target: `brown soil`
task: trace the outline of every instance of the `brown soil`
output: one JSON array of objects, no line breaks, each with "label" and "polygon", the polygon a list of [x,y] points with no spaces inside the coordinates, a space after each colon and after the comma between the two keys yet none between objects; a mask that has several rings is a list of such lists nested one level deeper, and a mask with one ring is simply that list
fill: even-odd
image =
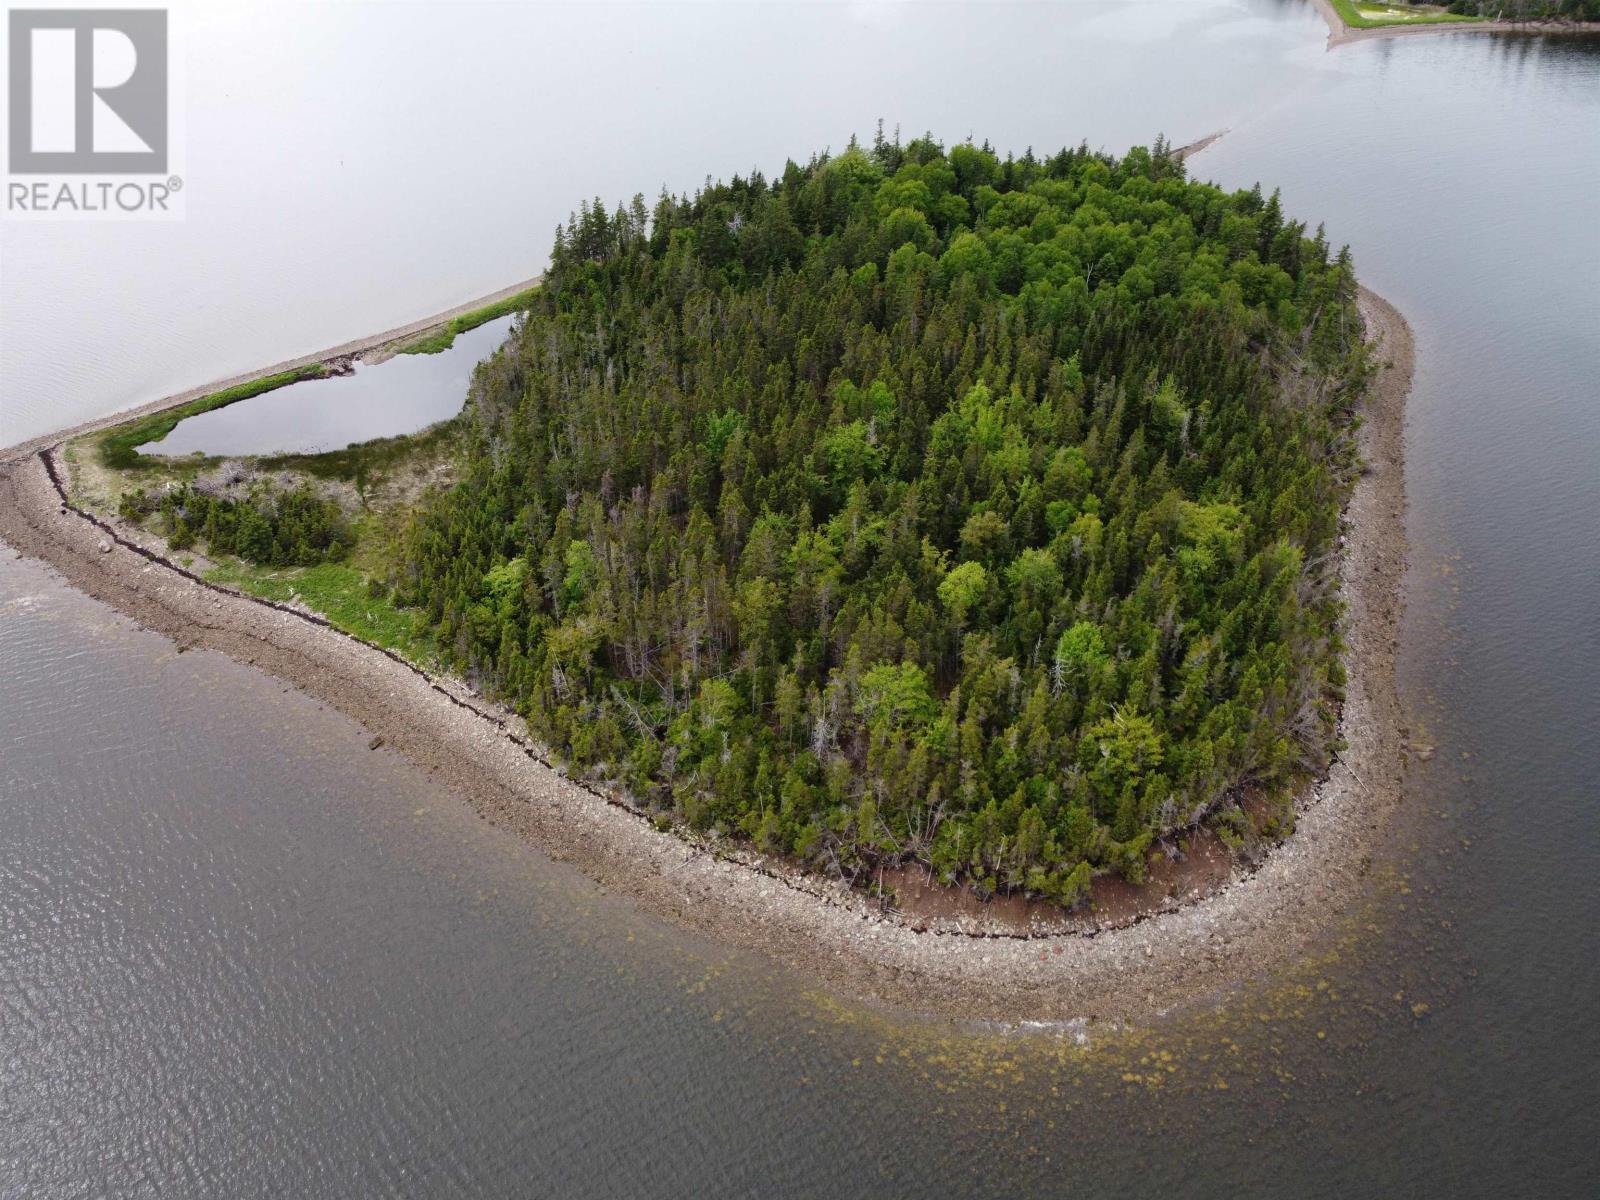
[{"label": "brown soil", "polygon": [[[68,582],[186,647],[211,649],[266,671],[362,722],[375,737],[451,787],[484,817],[663,917],[790,965],[809,978],[863,999],[946,1016],[1010,1021],[1139,1016],[1203,1002],[1293,954],[1351,902],[1369,850],[1401,795],[1402,737],[1393,661],[1404,566],[1403,410],[1413,368],[1410,333],[1401,315],[1380,298],[1364,290],[1360,300],[1368,331],[1391,361],[1372,389],[1360,436],[1366,465],[1346,515],[1342,586],[1349,605],[1347,671],[1350,680],[1340,728],[1348,749],[1298,806],[1297,831],[1252,872],[1214,887],[1219,864],[1209,849],[1160,877],[1172,903],[1139,921],[1140,900],[1103,889],[1094,928],[1020,936],[990,915],[957,910],[904,920],[864,894],[742,849],[659,832],[634,811],[548,767],[520,724],[475,698],[458,680],[430,677],[395,656],[336,631],[320,618],[209,585],[67,502],[49,449],[63,434],[0,455],[0,539],[59,570]],[[1136,923],[1109,929],[1119,911]]]}]

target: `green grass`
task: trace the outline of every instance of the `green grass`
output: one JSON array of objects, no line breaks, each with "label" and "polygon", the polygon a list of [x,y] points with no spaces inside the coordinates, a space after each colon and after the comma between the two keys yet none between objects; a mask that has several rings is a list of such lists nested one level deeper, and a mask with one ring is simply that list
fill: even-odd
[{"label": "green grass", "polygon": [[458,334],[466,332],[496,318],[515,312],[526,310],[531,305],[534,294],[540,289],[533,287],[487,306],[453,318],[440,329],[400,348],[398,353],[411,354],[427,354],[438,353],[450,348]]},{"label": "green grass", "polygon": [[[1329,0],[1332,6],[1347,26],[1364,29],[1428,24],[1481,21],[1480,17],[1424,8],[1414,8],[1404,3],[1382,4],[1360,4],[1353,0]],[[1388,16],[1385,9],[1401,10],[1402,16]]]},{"label": "green grass", "polygon": [[412,611],[398,608],[388,598],[369,595],[366,575],[356,567],[340,563],[310,567],[272,569],[229,558],[205,575],[206,579],[267,600],[289,602],[292,591],[298,593],[298,602],[322,615],[343,631],[398,653],[417,665],[433,667],[437,662],[436,644]]},{"label": "green grass", "polygon": [[99,452],[105,467],[122,470],[135,469],[156,465],[151,457],[139,453],[138,446],[165,437],[183,419],[232,404],[303,380],[319,378],[327,374],[323,364],[311,364],[224,389],[170,409],[114,427],[98,435]]}]

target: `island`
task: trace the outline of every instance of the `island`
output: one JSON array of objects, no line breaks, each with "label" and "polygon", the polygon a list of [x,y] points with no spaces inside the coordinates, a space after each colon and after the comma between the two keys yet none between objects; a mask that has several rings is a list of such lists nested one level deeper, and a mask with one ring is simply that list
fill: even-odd
[{"label": "island", "polygon": [[[645,204],[587,203],[556,233],[543,285],[502,299],[522,314],[506,344],[478,367],[460,417],[420,433],[321,455],[164,459],[149,442],[182,417],[260,393],[255,380],[41,447],[36,471],[14,455],[5,468],[0,535],[156,629],[258,664],[360,717],[384,744],[447,776],[486,815],[670,915],[883,993],[969,1014],[1048,1014],[1080,1001],[1161,934],[1140,918],[1228,892],[1240,945],[1269,942],[1308,922],[1377,826],[1349,794],[1310,800],[1358,751],[1379,765],[1364,803],[1388,794],[1397,727],[1389,654],[1401,564],[1399,411],[1409,373],[1409,340],[1397,313],[1358,287],[1349,253],[1283,212],[1278,195],[1197,183],[1165,141],[1115,157],[1079,145],[1045,157],[879,136],[873,142]],[[955,962],[957,938],[915,948],[919,932],[1058,942],[1049,972],[1024,948],[1011,966]],[[1262,882],[1250,913],[1247,885],[1264,859],[1289,861],[1298,817],[1328,822],[1301,869]],[[445,326],[392,349],[448,346]],[[1155,967],[1191,982],[1198,967],[1165,956]],[[149,587],[152,563],[175,582]]]}]

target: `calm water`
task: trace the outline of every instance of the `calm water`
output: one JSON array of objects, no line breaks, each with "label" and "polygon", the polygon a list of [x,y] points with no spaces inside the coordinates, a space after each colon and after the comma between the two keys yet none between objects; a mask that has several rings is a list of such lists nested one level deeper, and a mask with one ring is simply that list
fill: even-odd
[{"label": "calm water", "polygon": [[[1362,276],[1412,318],[1421,366],[1409,418],[1410,609],[1401,648],[1408,703],[1439,755],[1414,771],[1397,854],[1379,864],[1365,906],[1289,976],[1248,986],[1221,1011],[1079,1046],[1071,1035],[954,1030],[836,1003],[797,979],[664,928],[491,830],[344,721],[255,672],[133,630],[24,562],[0,567],[0,1195],[1014,1195],[1591,1196],[1600,1191],[1600,759],[1593,680],[1600,675],[1600,400],[1593,382],[1600,300],[1600,54],[1593,42],[1447,37],[1365,43],[1323,54],[1323,28],[1298,2],[931,8],[820,7],[467,10],[448,26],[416,6],[259,13],[246,34],[207,9],[191,49],[190,218],[184,225],[74,233],[3,226],[4,441],[403,320],[534,273],[556,216],[580,196],[682,186],[867,130],[874,118],[1017,146],[1231,132],[1192,165],[1227,185],[1279,184],[1287,207],[1355,247]],[[319,212],[269,248],[235,241],[310,192]],[[293,40],[304,50],[286,67],[243,48]],[[80,279],[129,302],[99,316]],[[174,287],[213,289],[204,305],[172,302]],[[302,264],[341,262],[309,290]],[[260,169],[290,144],[295,170]],[[393,154],[394,128],[419,148]]]},{"label": "calm water", "polygon": [[876,122],[957,140],[970,132],[1004,146],[1053,148],[1082,139],[1120,151],[1163,130],[1180,144],[1229,125],[1300,87],[1322,28],[1300,0],[992,5],[841,3],[303,4],[206,2],[182,6],[187,36],[186,220],[181,223],[0,223],[0,445],[408,322],[533,276],[544,266],[555,225],[587,198],[692,190],[708,175],[781,170],[785,160],[872,134]]},{"label": "calm water", "polygon": [[459,335],[448,349],[432,354],[400,354],[370,367],[358,361],[352,374],[302,382],[183,420],[165,438],[140,447],[144,452],[172,456],[200,453],[208,455],[254,455],[321,452],[372,439],[413,433],[457,414],[463,405],[474,366],[503,342],[515,318],[506,315]]}]

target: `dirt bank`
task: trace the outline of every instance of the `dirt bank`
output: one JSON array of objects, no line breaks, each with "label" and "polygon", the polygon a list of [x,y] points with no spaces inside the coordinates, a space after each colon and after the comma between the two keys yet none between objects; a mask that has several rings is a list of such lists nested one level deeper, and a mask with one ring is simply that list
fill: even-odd
[{"label": "dirt bank", "polygon": [[396,657],[337,632],[320,619],[211,587],[65,503],[48,447],[0,453],[0,540],[55,567],[68,582],[185,646],[212,649],[263,669],[357,719],[376,736],[470,802],[481,815],[654,912],[732,944],[755,949],[851,996],[945,1016],[1013,1021],[1091,1017],[1135,1020],[1156,1011],[1203,1003],[1244,978],[1291,956],[1354,896],[1365,856],[1401,793],[1401,738],[1393,659],[1405,556],[1402,428],[1412,364],[1411,338],[1402,316],[1379,297],[1363,291],[1361,311],[1392,365],[1376,380],[1361,436],[1367,464],[1348,509],[1342,582],[1349,606],[1348,693],[1340,729],[1348,745],[1327,779],[1301,802],[1297,832],[1256,870],[1196,902],[1118,929],[1027,937],[996,936],[961,913],[919,931],[843,885],[796,874],[760,857],[687,842],[544,765],[520,728],[449,679],[431,679]]}]

